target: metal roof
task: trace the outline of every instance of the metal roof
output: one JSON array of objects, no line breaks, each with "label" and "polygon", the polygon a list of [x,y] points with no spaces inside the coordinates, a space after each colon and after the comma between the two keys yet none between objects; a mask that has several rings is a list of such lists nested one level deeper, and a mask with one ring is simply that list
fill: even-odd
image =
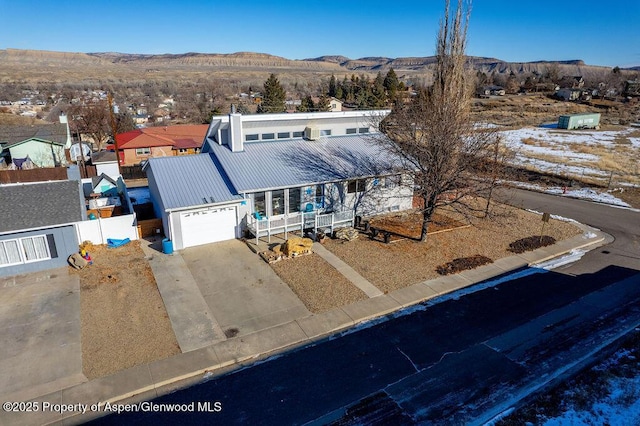
[{"label": "metal roof", "polygon": [[233,188],[231,184],[225,177],[224,170],[219,170],[211,156],[207,154],[198,154],[173,157],[150,158],[145,169],[150,169],[152,173],[165,209],[170,210],[219,203],[243,199]]},{"label": "metal roof", "polygon": [[324,137],[316,141],[298,139],[245,143],[243,152],[232,152],[227,146],[210,143],[211,152],[237,191],[241,193],[278,188],[283,188],[390,174],[396,172],[401,165],[400,159],[392,156],[368,136],[362,135]]},{"label": "metal roof", "polygon": [[47,227],[79,221],[83,219],[81,214],[82,208],[80,201],[80,189],[79,182],[67,180],[36,183],[9,185],[0,185],[0,232],[16,231],[26,229]]}]

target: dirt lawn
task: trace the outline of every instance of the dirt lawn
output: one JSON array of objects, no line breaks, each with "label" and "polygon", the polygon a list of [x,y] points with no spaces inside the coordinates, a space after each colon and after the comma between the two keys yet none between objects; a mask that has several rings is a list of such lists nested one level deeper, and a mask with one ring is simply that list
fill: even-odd
[{"label": "dirt lawn", "polygon": [[[441,276],[436,271],[437,267],[458,258],[481,254],[493,260],[513,255],[508,249],[510,243],[525,237],[540,235],[542,225],[541,216],[508,206],[496,204],[493,208],[493,218],[489,220],[475,219],[472,226],[459,227],[464,220],[454,216],[452,220],[439,219],[437,224],[431,229],[426,242],[404,239],[386,244],[379,239],[373,240],[363,233],[355,241],[326,240],[324,246],[343,260],[383,292],[388,292]],[[352,303],[358,290],[333,268],[316,255],[280,261],[272,265],[275,271],[285,281],[312,312],[324,311]],[[582,233],[580,229],[568,222],[553,219],[545,225],[544,234],[560,241]],[[396,219],[387,217],[371,220],[372,225],[380,226],[392,224]],[[419,226],[410,233],[419,235]],[[450,231],[443,231],[447,226],[455,228]],[[331,290],[335,286],[341,290]],[[339,280],[340,285],[332,281]],[[325,297],[331,295],[330,300]]]},{"label": "dirt lawn", "polygon": [[124,246],[110,249],[105,246],[94,246],[88,250],[94,263],[79,271],[71,270],[80,275],[81,319],[81,328],[83,371],[87,379],[102,377],[126,368],[164,358],[180,353],[180,349],[171,326],[163,301],[157,288],[153,274],[137,240]]}]

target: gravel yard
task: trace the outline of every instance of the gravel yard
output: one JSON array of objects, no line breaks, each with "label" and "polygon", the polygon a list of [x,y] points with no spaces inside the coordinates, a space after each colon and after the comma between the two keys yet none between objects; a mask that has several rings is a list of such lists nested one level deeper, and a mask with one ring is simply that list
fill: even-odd
[{"label": "gravel yard", "polygon": [[94,263],[81,270],[72,272],[80,275],[81,318],[81,331],[83,371],[87,379],[102,377],[126,368],[164,358],[181,353],[150,267],[137,241],[133,241],[125,246],[109,249],[105,246],[94,246],[88,250]]},{"label": "gravel yard", "polygon": [[271,265],[274,270],[290,287],[312,313],[318,313],[368,298],[365,294],[348,280],[332,266],[315,253],[290,259],[285,259]]},{"label": "gravel yard", "polygon": [[[489,219],[474,219],[471,226],[460,227],[466,220],[451,214],[455,220],[444,220],[441,216],[431,229],[425,243],[410,239],[406,239],[386,244],[379,240],[371,240],[364,234],[352,242],[327,239],[324,246],[343,260],[383,292],[388,292],[426,280],[440,277],[435,268],[457,258],[482,255],[494,260],[513,255],[508,245],[522,238],[540,235],[542,228],[541,215],[499,204],[493,206],[493,217]],[[312,312],[317,313],[343,306],[366,297],[363,293],[316,254],[281,261],[271,265],[277,274],[285,281]],[[568,222],[552,219],[544,227],[544,234],[552,237],[559,241],[580,234],[581,230]],[[387,217],[371,220],[374,225],[383,227],[397,221],[400,214],[391,220]],[[414,228],[409,224],[410,236],[419,236],[419,227]],[[447,226],[454,229],[442,232]],[[402,233],[402,228],[393,229]]]},{"label": "gravel yard", "polygon": [[[540,215],[497,204],[494,208],[495,217],[489,220],[477,219],[472,222],[474,226],[428,235],[426,243],[408,239],[388,244],[371,240],[364,235],[355,241],[347,242],[336,240],[330,240],[325,244],[326,248],[334,253],[382,291],[388,292],[420,282],[424,280],[438,278],[436,268],[456,258],[466,257],[481,254],[493,260],[513,255],[508,249],[510,243],[525,237],[540,235],[542,223]],[[544,233],[560,241],[579,234],[581,230],[568,222],[551,219],[544,229]]]}]

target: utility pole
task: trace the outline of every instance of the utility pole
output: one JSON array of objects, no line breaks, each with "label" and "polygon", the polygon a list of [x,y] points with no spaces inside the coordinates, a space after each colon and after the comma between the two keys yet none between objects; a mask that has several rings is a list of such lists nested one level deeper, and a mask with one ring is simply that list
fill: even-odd
[{"label": "utility pole", "polygon": [[115,152],[117,160],[119,174],[122,175],[121,170],[121,164],[119,152],[119,147],[117,139],[117,126],[115,116],[113,109],[113,98],[110,91],[107,96],[109,112],[110,121],[110,125],[114,141]]}]

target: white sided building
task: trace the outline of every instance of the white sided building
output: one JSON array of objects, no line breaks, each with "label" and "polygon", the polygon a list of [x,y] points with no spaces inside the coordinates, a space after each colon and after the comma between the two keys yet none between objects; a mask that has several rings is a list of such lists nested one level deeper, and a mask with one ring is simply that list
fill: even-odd
[{"label": "white sided building", "polygon": [[401,161],[384,150],[374,139],[384,136],[378,133],[376,123],[390,112],[389,110],[310,113],[241,115],[234,113],[213,118],[206,134],[200,154],[165,158],[151,158],[145,167],[156,214],[162,218],[166,237],[173,241],[173,248],[178,249],[236,238],[248,233],[257,238],[296,230],[309,229],[330,231],[342,226],[352,226],[355,215],[369,216],[374,214],[411,209],[413,192],[410,175],[404,173]]}]

